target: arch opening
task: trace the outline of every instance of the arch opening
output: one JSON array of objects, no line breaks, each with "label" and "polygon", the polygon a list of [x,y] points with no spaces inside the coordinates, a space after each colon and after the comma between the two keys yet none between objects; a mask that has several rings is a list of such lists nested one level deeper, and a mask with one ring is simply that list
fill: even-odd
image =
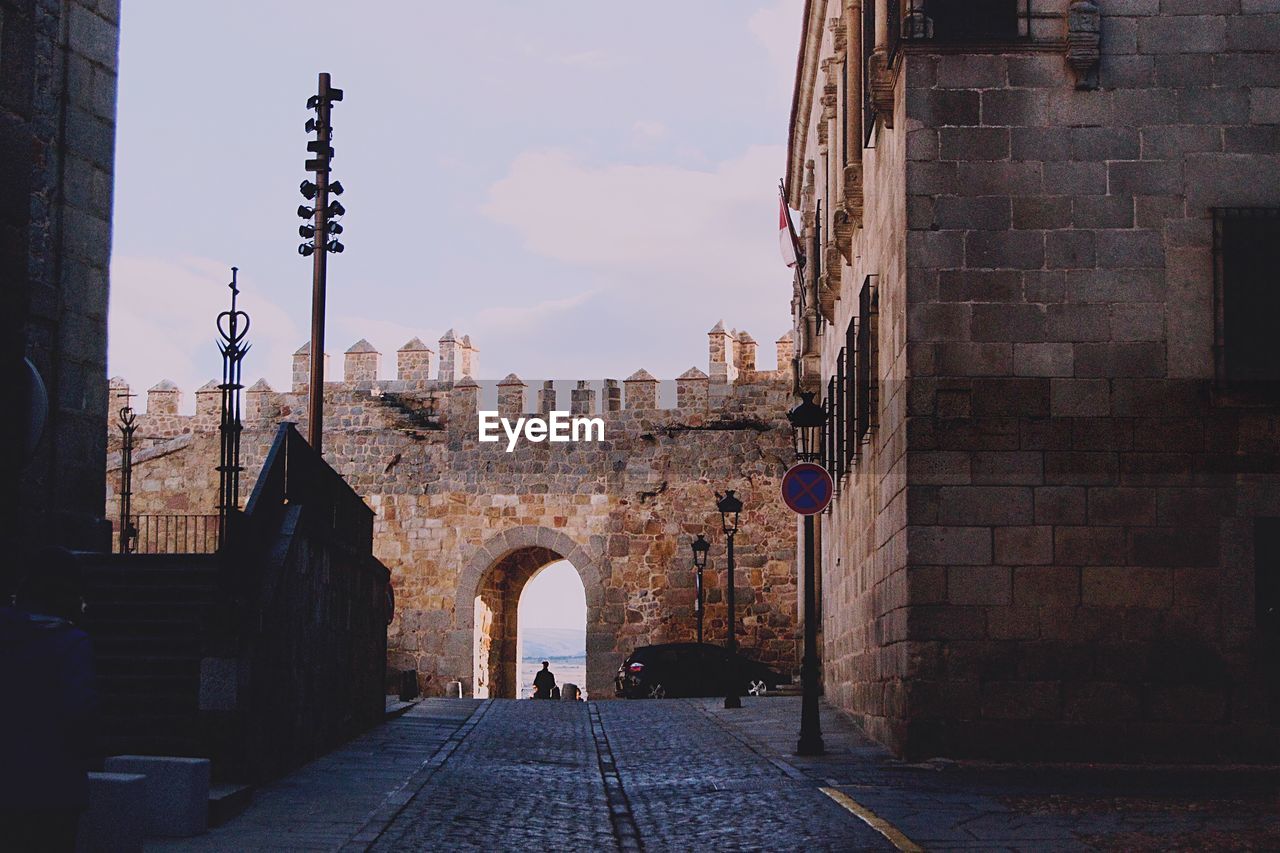
[{"label": "arch opening", "polygon": [[[564,672],[572,667],[575,674],[581,669],[585,676],[587,613],[585,585],[579,569],[554,550],[540,546],[525,546],[512,551],[495,562],[481,577],[474,599],[473,640],[473,695],[479,698],[515,698],[529,695],[533,675],[540,664],[526,674],[522,670],[523,646],[527,643],[539,662],[552,656],[544,653],[560,648]],[[578,594],[558,608],[554,606],[554,590]],[[544,629],[539,631],[522,631],[521,615],[529,619],[532,627]],[[533,581],[534,592],[523,614],[524,594]],[[543,582],[534,581],[545,570],[550,570]],[[583,679],[575,682],[584,688]]]},{"label": "arch opening", "polygon": [[522,698],[532,696],[534,677],[541,668],[541,661],[547,661],[559,687],[572,684],[585,692],[586,638],[586,611],[585,588],[576,569],[567,560],[559,560],[537,570],[527,583],[519,596],[518,613],[518,695]]}]

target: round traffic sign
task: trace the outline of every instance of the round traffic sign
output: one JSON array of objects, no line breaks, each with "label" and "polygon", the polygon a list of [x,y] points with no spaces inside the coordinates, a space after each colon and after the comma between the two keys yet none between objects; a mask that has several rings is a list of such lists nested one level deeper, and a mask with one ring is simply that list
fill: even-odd
[{"label": "round traffic sign", "polygon": [[787,506],[795,512],[802,515],[812,515],[822,512],[830,503],[833,492],[833,482],[829,473],[821,466],[814,463],[803,462],[793,465],[785,474],[782,481],[782,497]]}]

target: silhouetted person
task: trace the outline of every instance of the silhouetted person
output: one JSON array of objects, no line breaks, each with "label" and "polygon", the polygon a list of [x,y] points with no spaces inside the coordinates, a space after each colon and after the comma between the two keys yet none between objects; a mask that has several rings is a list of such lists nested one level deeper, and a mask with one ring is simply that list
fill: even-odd
[{"label": "silhouetted person", "polygon": [[557,682],[553,674],[549,669],[549,662],[543,660],[542,669],[534,676],[534,699],[549,699],[553,698],[552,694]]},{"label": "silhouetted person", "polygon": [[15,597],[15,607],[0,607],[0,777],[0,848],[17,851],[74,851],[78,819],[87,804],[87,772],[94,757],[92,727],[96,707],[89,636],[73,624],[84,610],[80,570],[71,552],[61,548],[47,548],[35,554]]}]

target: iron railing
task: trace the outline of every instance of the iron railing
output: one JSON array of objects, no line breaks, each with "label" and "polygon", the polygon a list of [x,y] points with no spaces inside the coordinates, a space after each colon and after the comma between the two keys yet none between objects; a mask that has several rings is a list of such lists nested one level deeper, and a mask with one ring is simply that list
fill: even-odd
[{"label": "iron railing", "polygon": [[183,514],[160,515],[140,514],[130,516],[129,542],[127,548],[122,548],[119,537],[114,544],[116,553],[151,554],[210,554],[218,551],[219,539],[219,515]]}]

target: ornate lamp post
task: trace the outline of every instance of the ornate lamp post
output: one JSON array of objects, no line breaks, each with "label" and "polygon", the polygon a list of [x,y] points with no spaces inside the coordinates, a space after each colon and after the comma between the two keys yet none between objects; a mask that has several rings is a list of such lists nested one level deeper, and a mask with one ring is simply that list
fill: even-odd
[{"label": "ornate lamp post", "polygon": [[697,642],[702,645],[703,639],[704,609],[703,576],[703,571],[706,565],[708,553],[711,546],[701,533],[696,538],[691,544],[693,566],[696,572],[695,579],[695,608],[697,627]]},{"label": "ornate lamp post", "polygon": [[726,709],[741,708],[740,687],[738,682],[736,629],[735,625],[734,538],[738,529],[739,515],[744,505],[735,495],[734,490],[726,490],[723,496],[717,493],[717,508],[722,518],[722,528],[727,538],[727,558],[728,568],[727,591],[728,620],[727,647],[731,669],[724,706]]},{"label": "ornate lamp post", "polygon": [[[817,616],[815,557],[815,523],[813,514],[805,514],[804,519],[804,648],[802,666],[803,695],[801,723],[797,755],[822,755],[825,750],[821,733],[818,704]],[[816,463],[820,454],[823,430],[828,419],[827,413],[813,401],[814,393],[802,392],[802,402],[787,413],[793,432],[796,462]]]},{"label": "ornate lamp post", "polygon": [[123,554],[131,553],[136,530],[132,523],[131,505],[132,483],[132,456],[134,437],[137,428],[136,414],[129,403],[129,398],[134,394],[126,394],[125,405],[119,410],[118,427],[122,435],[119,497],[120,507],[119,552]]}]

